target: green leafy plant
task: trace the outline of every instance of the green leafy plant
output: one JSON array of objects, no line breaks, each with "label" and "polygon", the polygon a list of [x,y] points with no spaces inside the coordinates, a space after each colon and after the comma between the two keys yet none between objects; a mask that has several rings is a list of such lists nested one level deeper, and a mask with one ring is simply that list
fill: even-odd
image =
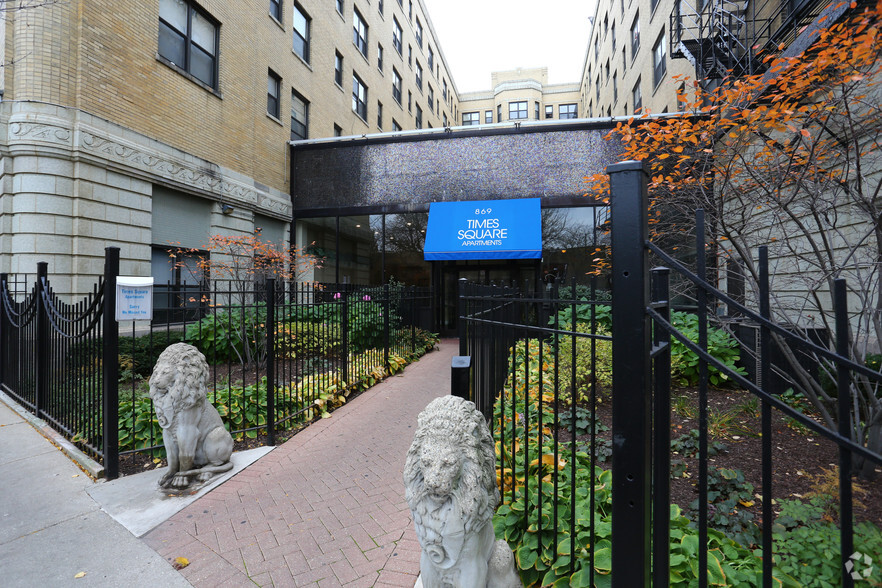
[{"label": "green leafy plant", "polygon": [[[364,294],[360,300],[351,301],[348,305],[349,348],[353,351],[362,351],[374,348],[384,348],[385,318],[383,305],[373,301],[369,294]],[[398,327],[399,318],[391,314],[389,318],[390,330]]]},{"label": "green leafy plant", "polygon": [[[700,433],[698,429],[691,429],[689,432],[671,440],[671,451],[676,454],[686,457],[694,457],[698,455],[699,451],[699,441]],[[709,456],[714,456],[728,451],[727,445],[721,442],[708,440],[707,452]]]},{"label": "green leafy plant", "polygon": [[185,340],[199,349],[206,357],[209,363],[217,364],[232,361],[236,361],[247,364],[259,363],[266,359],[266,303],[258,303],[247,307],[239,306],[223,310],[219,309],[199,321],[188,326],[186,330]]},{"label": "green leafy plant", "polygon": [[[690,350],[676,337],[671,337],[671,357],[672,377],[673,381],[682,385],[696,385],[699,378],[699,358],[694,352]],[[743,375],[747,372],[734,364],[740,357],[738,342],[723,330],[708,325],[707,334],[707,349],[709,354],[733,372]],[[690,340],[697,343],[699,336],[699,320],[697,315],[676,311],[671,314],[671,321],[673,326]],[[715,386],[720,386],[728,383],[730,377],[712,365],[708,365],[708,378],[710,383]]]},{"label": "green leafy plant", "polygon": [[[608,391],[612,384],[612,341],[605,339],[593,339],[595,361],[592,361],[592,339],[586,336],[562,335],[558,341],[558,371],[560,399],[566,403],[571,401],[582,404],[589,402],[592,382],[596,381],[596,393],[599,401],[608,396]],[[590,334],[591,324],[577,322],[576,333]],[[597,335],[608,336],[610,332],[598,327]],[[575,350],[575,363],[572,359]],[[546,373],[553,374],[553,370]]]},{"label": "green leafy plant", "polygon": [[[754,515],[746,509],[753,506],[754,486],[745,481],[743,472],[736,469],[719,468],[709,471],[707,482],[708,516],[708,524],[720,530],[740,544],[750,546],[758,544],[761,534],[760,529],[754,522]],[[690,510],[697,515],[700,502],[696,499],[690,503]]]}]

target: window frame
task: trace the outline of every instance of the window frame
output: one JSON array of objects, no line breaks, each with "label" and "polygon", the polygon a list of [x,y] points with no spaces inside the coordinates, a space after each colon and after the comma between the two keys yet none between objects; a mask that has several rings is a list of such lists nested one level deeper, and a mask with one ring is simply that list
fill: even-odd
[{"label": "window frame", "polygon": [[397,17],[393,17],[393,48],[397,51],[399,55],[402,55],[403,47],[403,30],[400,24],[397,19]]},{"label": "window frame", "polygon": [[559,119],[564,120],[574,119],[578,118],[578,105],[575,103],[568,103],[564,104],[558,104],[558,113]]},{"label": "window frame", "polygon": [[[296,43],[292,45],[293,52],[301,58],[306,64],[310,63],[311,22],[311,18],[301,6],[295,1],[293,5],[292,27],[295,41],[298,37],[303,45],[303,52],[298,51]],[[296,27],[297,14],[304,20],[305,34],[305,38]]]},{"label": "window frame", "polygon": [[462,126],[476,126],[480,125],[480,111],[472,111],[468,112],[462,112]]},{"label": "window frame", "polygon": [[378,101],[377,104],[377,125],[378,129],[382,130],[383,106],[382,102]]},{"label": "window frame", "polygon": [[[195,81],[215,91],[219,89],[219,61],[220,23],[210,14],[194,3],[189,0],[182,0],[187,7],[186,24],[187,31],[182,31],[162,17],[158,15],[159,27],[157,46],[157,54],[163,62]],[[213,38],[214,52],[210,53],[207,49],[194,40],[193,25],[194,14],[203,19],[213,28]],[[183,40],[183,64],[177,63],[167,55],[163,54],[162,35],[163,27],[167,28],[170,34],[177,36],[178,40]],[[210,75],[212,80],[206,81],[193,72],[193,53],[195,49],[209,58],[211,62]],[[172,47],[167,47],[167,53],[171,53]]]},{"label": "window frame", "polygon": [[384,49],[381,43],[377,43],[377,64],[379,72],[383,72],[384,54]]},{"label": "window frame", "polygon": [[277,120],[280,120],[281,106],[281,92],[282,80],[281,76],[271,69],[268,69],[267,107],[267,114]]},{"label": "window frame", "polygon": [[367,107],[368,93],[368,88],[362,79],[353,71],[353,89],[352,93],[353,103],[353,110],[363,121],[367,123],[367,119],[368,111]]},{"label": "window frame", "polygon": [[[666,71],[667,54],[666,53],[666,40],[664,28],[663,27],[659,37],[653,48],[653,87],[657,87],[664,78]],[[660,63],[657,59],[659,54],[661,55]]]},{"label": "window frame", "polygon": [[422,109],[419,104],[416,104],[415,109],[416,107],[415,122],[416,129],[423,129],[423,113]]},{"label": "window frame", "polygon": [[642,76],[638,76],[636,83],[632,89],[632,93],[633,109],[636,114],[638,108],[642,108],[642,93],[641,86]]},{"label": "window frame", "polygon": [[434,52],[431,47],[430,45],[427,45],[428,54],[427,55],[428,67],[430,71],[434,68]]},{"label": "window frame", "polygon": [[[300,94],[292,88],[291,119],[291,140],[304,140],[308,138],[309,110],[310,103]],[[298,120],[295,116],[295,104],[298,99],[303,105],[303,109],[305,121]],[[295,122],[297,126],[303,127],[303,135],[301,139],[295,139]]]},{"label": "window frame", "polygon": [[269,0],[269,13],[272,18],[281,23],[283,18],[282,7],[282,0]]},{"label": "window frame", "polygon": [[353,43],[362,55],[367,59],[368,55],[369,27],[366,21],[357,8],[353,7]]},{"label": "window frame", "polygon": [[418,16],[416,18],[416,24],[415,37],[418,45],[422,50],[423,46],[423,27],[421,22]]},{"label": "window frame", "polygon": [[344,64],[344,57],[339,51],[335,51],[335,61],[334,80],[337,85],[342,88],[342,83]]},{"label": "window frame", "polygon": [[393,80],[392,85],[393,89],[392,93],[395,100],[399,105],[402,105],[402,78],[397,69],[393,67]]},{"label": "window frame", "polygon": [[484,123],[487,124],[492,124],[493,122],[493,111],[491,110],[485,110],[484,113]]},{"label": "window frame", "polygon": [[553,105],[545,105],[545,119],[553,119],[554,113],[554,109]]},{"label": "window frame", "polygon": [[524,100],[522,101],[512,101],[508,102],[509,108],[509,120],[528,120],[528,101]]},{"label": "window frame", "polygon": [[415,82],[417,87],[421,92],[423,89],[423,69],[421,65],[418,60],[415,60]]},{"label": "window frame", "polygon": [[638,52],[640,47],[640,31],[639,10],[635,15],[630,29],[631,39],[632,62]]}]

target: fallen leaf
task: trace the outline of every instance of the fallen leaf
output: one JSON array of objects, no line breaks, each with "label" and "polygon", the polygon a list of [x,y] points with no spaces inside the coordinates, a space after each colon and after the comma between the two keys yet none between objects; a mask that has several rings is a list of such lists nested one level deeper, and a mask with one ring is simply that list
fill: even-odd
[{"label": "fallen leaf", "polygon": [[74,576],[75,579],[79,579],[84,577],[86,574],[86,572],[83,572],[81,571]]},{"label": "fallen leaf", "polygon": [[183,557],[176,557],[172,565],[175,570],[180,570],[188,566],[190,563],[188,559]]},{"label": "fallen leaf", "polygon": [[72,478],[79,477],[79,474],[75,474],[71,476],[74,477]]}]

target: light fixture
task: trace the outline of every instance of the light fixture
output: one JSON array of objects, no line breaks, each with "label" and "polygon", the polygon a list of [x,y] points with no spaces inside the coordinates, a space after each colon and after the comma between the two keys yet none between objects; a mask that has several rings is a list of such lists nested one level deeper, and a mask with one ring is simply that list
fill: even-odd
[{"label": "light fixture", "polygon": [[231,215],[234,211],[235,210],[233,206],[222,202],[221,206],[221,210],[224,215]]}]

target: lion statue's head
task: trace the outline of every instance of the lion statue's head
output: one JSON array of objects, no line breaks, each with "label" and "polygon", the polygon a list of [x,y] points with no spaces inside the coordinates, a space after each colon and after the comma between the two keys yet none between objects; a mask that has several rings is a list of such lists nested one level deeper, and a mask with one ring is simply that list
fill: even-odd
[{"label": "lion statue's head", "polygon": [[492,517],[499,500],[499,492],[496,484],[494,444],[485,420],[473,403],[454,396],[445,396],[432,401],[419,416],[416,434],[407,455],[404,471],[406,499],[415,516],[436,511],[451,499],[462,514],[466,532],[479,528]]},{"label": "lion statue's head", "polygon": [[168,347],[160,354],[149,382],[149,394],[154,404],[160,426],[165,429],[170,427],[176,414],[206,401],[206,382],[209,372],[208,364],[203,354],[191,345],[184,343],[176,343]]}]

